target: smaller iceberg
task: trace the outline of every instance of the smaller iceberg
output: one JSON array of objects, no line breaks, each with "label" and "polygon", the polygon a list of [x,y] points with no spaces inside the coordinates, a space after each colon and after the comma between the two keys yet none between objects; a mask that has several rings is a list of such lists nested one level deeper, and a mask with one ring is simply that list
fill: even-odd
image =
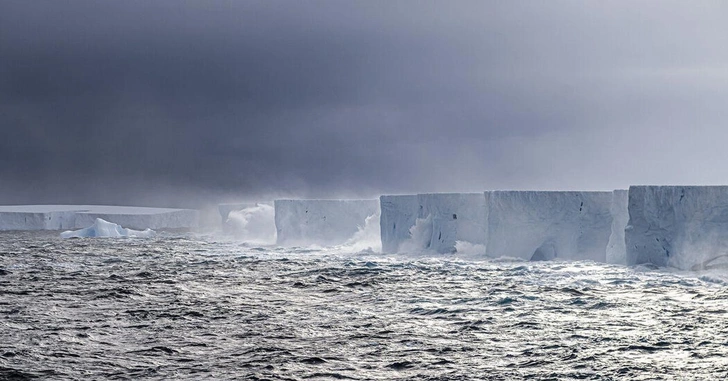
[{"label": "smaller iceberg", "polygon": [[98,237],[136,237],[145,238],[152,237],[156,235],[155,231],[148,229],[141,231],[123,228],[121,225],[106,221],[100,218],[97,218],[92,226],[83,229],[72,231],[65,231],[60,234],[61,238],[75,238]]}]

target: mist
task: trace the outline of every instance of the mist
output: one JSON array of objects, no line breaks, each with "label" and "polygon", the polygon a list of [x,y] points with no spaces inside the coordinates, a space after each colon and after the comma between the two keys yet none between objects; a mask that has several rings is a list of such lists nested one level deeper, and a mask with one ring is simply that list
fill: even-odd
[{"label": "mist", "polygon": [[722,145],[728,137],[728,49],[727,5],[722,2],[597,2],[555,1],[544,3],[512,2],[306,1],[177,1],[73,2],[8,0],[0,4],[0,150],[0,203],[94,203],[185,207],[217,202],[290,198],[372,197],[386,193],[475,192],[492,189],[612,190],[634,184],[726,184],[728,152]]}]

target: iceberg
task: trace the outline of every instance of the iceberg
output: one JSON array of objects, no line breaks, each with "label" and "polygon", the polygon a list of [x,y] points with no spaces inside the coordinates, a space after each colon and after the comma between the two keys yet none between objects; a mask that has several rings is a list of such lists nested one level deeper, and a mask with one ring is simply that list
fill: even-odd
[{"label": "iceberg", "polygon": [[60,234],[61,238],[76,238],[99,237],[109,238],[122,237],[133,237],[146,238],[155,236],[156,234],[153,230],[149,229],[142,231],[127,229],[117,224],[106,221],[98,217],[91,226],[79,230],[71,231],[65,231]]},{"label": "iceberg", "polygon": [[332,246],[344,244],[366,225],[367,218],[379,213],[379,200],[274,200],[275,222],[277,237],[277,244],[285,246],[304,246],[313,244],[325,246]]},{"label": "iceberg", "polygon": [[428,194],[389,196],[380,196],[382,251],[389,253],[404,251],[428,250],[440,253],[452,253],[457,251],[456,242],[466,242],[477,245],[485,243],[488,210],[487,205],[487,196],[482,193],[434,193]]},{"label": "iceberg", "polygon": [[380,230],[382,249],[383,253],[397,253],[403,243],[411,238],[411,234],[410,230],[415,226],[419,211],[419,204],[417,195],[384,195],[380,197],[380,206],[381,210],[380,221]]},{"label": "iceberg", "polygon": [[431,237],[428,245],[424,248],[440,253],[456,253],[456,243],[460,241],[468,242],[472,244],[484,244],[486,237],[486,229],[488,217],[487,196],[482,193],[437,193],[433,194],[418,194],[419,208],[419,218],[432,217]]},{"label": "iceberg", "polygon": [[452,253],[460,251],[471,253],[481,253],[490,257],[513,257],[528,260],[550,260],[554,259],[606,261],[606,250],[612,231],[612,192],[553,192],[531,191],[494,191],[481,193],[441,193],[380,197],[382,252],[390,253],[427,250],[439,253]]},{"label": "iceberg", "polygon": [[0,206],[0,230],[59,230],[83,228],[92,224],[98,218],[135,229],[190,229],[198,227],[198,211],[185,209],[90,205],[14,205],[12,206]]},{"label": "iceberg", "polygon": [[625,230],[626,252],[626,261],[628,265],[646,264],[675,267],[684,270],[696,267],[728,253],[728,186],[630,186],[629,191],[629,222]]},{"label": "iceberg", "polygon": [[486,255],[490,257],[510,257],[528,260],[549,260],[553,259],[606,261],[606,248],[611,234],[612,220],[610,209],[612,202],[612,192],[540,191],[491,191],[489,197],[489,207],[486,242]]},{"label": "iceberg", "polygon": [[625,229],[628,223],[629,218],[628,207],[628,190],[615,190],[612,195],[612,203],[610,208],[610,212],[612,216],[612,223],[611,232],[606,251],[606,262],[612,264],[626,265],[626,256]]}]

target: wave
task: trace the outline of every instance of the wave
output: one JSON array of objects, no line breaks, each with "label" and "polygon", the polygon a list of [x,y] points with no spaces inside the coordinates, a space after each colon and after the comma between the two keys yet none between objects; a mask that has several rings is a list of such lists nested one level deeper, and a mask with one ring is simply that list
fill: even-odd
[{"label": "wave", "polygon": [[231,211],[225,224],[225,231],[237,239],[243,240],[247,243],[262,245],[275,245],[277,236],[275,221],[275,211],[273,206],[266,204],[256,204],[256,206],[250,207],[235,211]]}]

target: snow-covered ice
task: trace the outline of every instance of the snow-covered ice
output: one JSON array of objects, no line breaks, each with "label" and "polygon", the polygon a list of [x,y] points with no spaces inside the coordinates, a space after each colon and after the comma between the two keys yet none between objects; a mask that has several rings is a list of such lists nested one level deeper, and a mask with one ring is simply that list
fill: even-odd
[{"label": "snow-covered ice", "polygon": [[606,262],[612,264],[617,264],[626,265],[626,259],[625,230],[629,219],[628,208],[628,190],[615,190],[612,195],[612,203],[610,209],[612,217],[612,222],[611,233],[607,247],[606,254]]},{"label": "snow-covered ice", "polygon": [[149,229],[142,231],[133,230],[124,228],[120,225],[106,221],[98,217],[91,226],[79,230],[69,231],[64,231],[59,235],[63,238],[79,238],[102,237],[106,238],[127,237],[134,237],[145,238],[152,237],[156,234],[153,230]]},{"label": "snow-covered ice", "polygon": [[728,186],[632,186],[629,190],[629,223],[625,232],[627,265],[650,263],[659,266],[670,266],[682,269],[689,269],[711,259],[728,254]]},{"label": "snow-covered ice", "polygon": [[486,237],[486,254],[490,257],[511,257],[529,260],[548,260],[557,258],[571,260],[590,260],[605,262],[607,245],[611,232],[612,218],[610,212],[612,200],[612,192],[571,192],[549,191],[491,191],[489,198],[488,233]]},{"label": "snow-covered ice", "polygon": [[379,213],[379,200],[275,200],[274,204],[275,212],[275,224],[277,232],[277,243],[286,246],[303,246],[312,245],[331,246],[345,244],[366,224],[366,218]]},{"label": "snow-covered ice", "polygon": [[0,230],[58,230],[82,228],[93,224],[98,218],[135,229],[160,229],[195,228],[198,224],[198,214],[197,210],[180,209],[118,206],[84,205],[15,205],[11,206],[0,206]]}]

